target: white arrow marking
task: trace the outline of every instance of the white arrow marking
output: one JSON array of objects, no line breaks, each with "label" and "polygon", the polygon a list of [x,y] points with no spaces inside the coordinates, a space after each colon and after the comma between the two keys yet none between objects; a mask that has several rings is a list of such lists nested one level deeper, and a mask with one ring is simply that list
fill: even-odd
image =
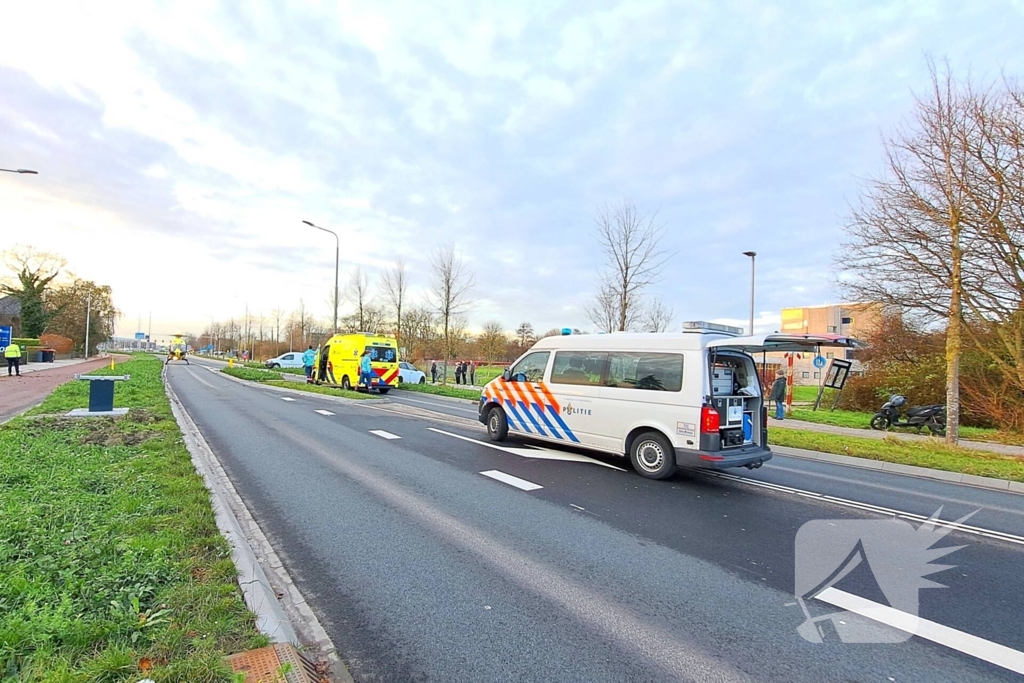
[{"label": "white arrow marking", "polygon": [[495,470],[479,472],[483,475],[510,485],[525,491],[530,491],[543,488],[542,486],[514,476]]},{"label": "white arrow marking", "polygon": [[385,439],[391,440],[394,439],[401,439],[402,437],[388,432],[383,430],[370,430],[370,433]]},{"label": "white arrow marking", "polygon": [[516,455],[526,458],[548,460],[578,462],[594,464],[624,472],[624,469],[589,457],[573,453],[553,450],[544,448],[521,448],[502,446],[485,442],[431,427],[430,431]]},{"label": "white arrow marking", "polygon": [[313,412],[326,416],[333,416],[336,414],[332,412],[327,410],[318,409]]}]

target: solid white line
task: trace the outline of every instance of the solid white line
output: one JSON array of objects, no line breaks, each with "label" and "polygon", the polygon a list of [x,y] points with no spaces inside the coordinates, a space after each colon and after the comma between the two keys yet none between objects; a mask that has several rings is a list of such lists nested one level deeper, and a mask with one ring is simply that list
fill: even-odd
[{"label": "solid white line", "polygon": [[585,508],[582,507],[574,504],[570,504],[570,506],[581,511],[585,511]]},{"label": "solid white line", "polygon": [[542,486],[514,476],[495,470],[479,472],[483,475],[510,485],[525,491],[530,491],[543,488]]},{"label": "solid white line", "polygon": [[523,448],[503,446],[478,440],[439,429],[431,427],[427,430],[447,436],[526,458],[534,459],[591,463],[620,471],[626,470],[615,466],[583,455],[543,448]]},{"label": "solid white line", "polygon": [[296,399],[289,397],[281,397],[281,400],[291,402],[296,400]]},{"label": "solid white line", "polygon": [[401,439],[402,437],[388,432],[383,430],[370,430],[370,433],[385,439],[391,440],[396,439]]},{"label": "solid white line", "polygon": [[325,416],[333,416],[336,414],[332,412],[327,410],[319,409],[318,410],[314,410],[314,412]]},{"label": "solid white line", "polygon": [[915,616],[834,588],[830,586],[814,597],[819,600],[856,614],[879,622],[982,660],[1020,674],[1024,674],[1024,653],[920,617]]},{"label": "solid white line", "polygon": [[[812,498],[849,508],[920,522],[929,521],[929,516],[888,508],[795,488],[756,480],[721,472],[686,468],[690,471],[698,474],[726,479],[747,485],[799,496]],[[962,532],[1021,545],[1024,545],[1024,537],[981,527],[935,519],[932,523],[936,526],[947,528]]]}]

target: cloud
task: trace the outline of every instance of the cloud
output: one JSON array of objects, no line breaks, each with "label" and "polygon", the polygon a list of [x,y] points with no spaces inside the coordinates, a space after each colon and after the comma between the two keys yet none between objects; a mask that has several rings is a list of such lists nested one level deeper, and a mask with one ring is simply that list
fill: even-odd
[{"label": "cloud", "polygon": [[[333,284],[333,239],[301,224],[305,218],[342,235],[342,268],[362,265],[372,272],[402,255],[419,294],[429,286],[429,253],[452,241],[478,274],[478,300],[470,324],[496,318],[511,329],[525,319],[539,329],[588,326],[584,312],[602,262],[592,234],[594,213],[605,202],[628,198],[666,223],[665,251],[676,253],[651,293],[660,295],[682,319],[745,319],[749,286],[746,249],[758,251],[757,305],[767,326],[774,310],[834,298],[833,256],[858,179],[877,170],[880,132],[906,116],[913,92],[926,85],[925,53],[944,57],[978,75],[1021,72],[1022,13],[1010,3],[946,5],[924,2],[827,7],[808,1],[791,5],[597,1],[572,7],[536,1],[491,6],[462,2],[416,3],[395,0],[371,3],[209,3],[196,7],[130,2],[62,6],[59,16],[43,4],[22,3],[6,8],[0,34],[0,166],[37,168],[39,177],[0,176],[0,231],[14,227],[38,246],[63,252],[79,272],[109,283],[132,328],[139,313],[200,327],[212,316],[238,316],[244,308],[295,308],[301,298],[318,315],[327,316],[326,293]],[[198,296],[183,300],[167,284],[181,280]]]}]

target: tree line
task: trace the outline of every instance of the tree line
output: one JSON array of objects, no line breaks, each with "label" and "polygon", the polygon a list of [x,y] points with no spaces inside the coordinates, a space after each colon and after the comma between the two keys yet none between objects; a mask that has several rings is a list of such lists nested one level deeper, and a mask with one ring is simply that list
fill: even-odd
[{"label": "tree line", "polygon": [[18,301],[20,311],[17,318],[21,338],[43,339],[44,344],[55,347],[58,352],[81,354],[85,351],[86,326],[88,317],[89,354],[95,353],[97,346],[113,337],[116,321],[120,314],[114,305],[111,287],[78,277],[67,269],[67,261],[60,256],[26,247],[19,246],[3,253],[1,260],[8,274],[0,282],[0,294],[11,296]]}]

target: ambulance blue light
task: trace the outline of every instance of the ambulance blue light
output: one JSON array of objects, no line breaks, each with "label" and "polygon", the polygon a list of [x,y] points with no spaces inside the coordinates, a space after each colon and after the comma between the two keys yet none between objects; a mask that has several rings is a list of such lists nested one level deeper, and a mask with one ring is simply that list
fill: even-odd
[{"label": "ambulance blue light", "polygon": [[561,335],[565,336],[567,335],[571,335],[572,333],[572,329],[570,328],[562,328],[561,331]]}]

